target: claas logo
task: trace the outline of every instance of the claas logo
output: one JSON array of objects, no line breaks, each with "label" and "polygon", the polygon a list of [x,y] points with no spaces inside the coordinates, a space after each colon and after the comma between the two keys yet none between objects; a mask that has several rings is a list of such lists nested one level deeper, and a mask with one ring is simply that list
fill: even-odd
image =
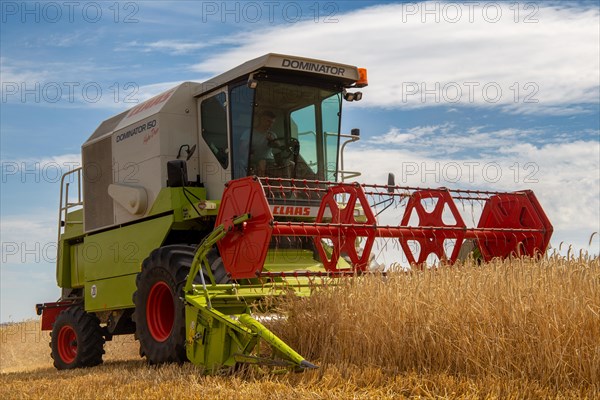
[{"label": "claas logo", "polygon": [[274,206],[273,210],[273,214],[278,215],[301,216],[310,216],[310,207],[290,206]]}]

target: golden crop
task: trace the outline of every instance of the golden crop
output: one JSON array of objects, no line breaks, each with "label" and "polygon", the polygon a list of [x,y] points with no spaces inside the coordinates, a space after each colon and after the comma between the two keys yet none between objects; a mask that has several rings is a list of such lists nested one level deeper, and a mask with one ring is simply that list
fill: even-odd
[{"label": "golden crop", "polygon": [[271,321],[271,328],[301,354],[322,368],[307,373],[275,375],[256,370],[230,375],[206,377],[192,364],[149,367],[137,356],[137,344],[131,336],[117,338],[106,345],[105,364],[95,368],[58,372],[51,367],[47,334],[36,332],[34,321],[1,328],[0,398],[147,399],[157,398],[288,399],[400,398],[418,396],[425,398],[600,398],[600,259],[581,254],[577,258],[550,256],[540,260],[518,259],[493,262],[479,266],[474,263],[421,271],[391,273],[354,278],[316,292],[310,298],[289,298],[276,305],[287,318]]}]

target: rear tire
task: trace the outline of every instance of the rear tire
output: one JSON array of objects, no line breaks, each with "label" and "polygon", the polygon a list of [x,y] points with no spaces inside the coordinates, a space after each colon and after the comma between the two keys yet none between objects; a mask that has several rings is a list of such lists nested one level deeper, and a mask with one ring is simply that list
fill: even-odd
[{"label": "rear tire", "polygon": [[[136,336],[140,343],[140,355],[146,358],[151,364],[166,363],[180,363],[186,361],[185,340],[185,313],[183,288],[196,251],[196,246],[180,245],[168,245],[154,250],[142,265],[142,269],[136,280],[137,289],[133,296],[135,307],[133,318],[136,324]],[[228,279],[219,256],[211,251],[207,257],[217,283],[225,283]],[[209,279],[205,273],[205,283],[210,284]],[[200,279],[198,275],[193,282],[200,283]]]},{"label": "rear tire", "polygon": [[104,339],[98,318],[91,314],[86,313],[81,306],[75,306],[62,311],[57,317],[52,330],[50,346],[55,368],[60,370],[94,366],[102,363]]}]

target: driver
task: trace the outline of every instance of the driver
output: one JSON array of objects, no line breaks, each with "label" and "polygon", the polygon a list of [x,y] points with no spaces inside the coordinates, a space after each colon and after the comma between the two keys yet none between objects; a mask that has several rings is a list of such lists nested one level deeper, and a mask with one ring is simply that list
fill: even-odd
[{"label": "driver", "polygon": [[[274,156],[272,150],[271,143],[277,139],[277,135],[271,131],[276,118],[273,112],[267,110],[260,113],[255,121],[252,137],[252,142],[250,148],[250,163],[254,168],[254,173],[259,176],[264,176],[267,168],[267,162],[274,162]],[[242,135],[240,139],[240,147],[247,150],[250,136],[250,130],[246,130]]]},{"label": "driver", "polygon": [[264,111],[259,116],[257,123],[255,124],[252,136],[251,155],[251,160],[255,161],[256,165],[256,171],[259,176],[263,176],[265,175],[267,163],[274,161],[274,157],[271,144],[277,139],[277,135],[271,130],[275,122],[276,117],[274,113],[270,111]]}]

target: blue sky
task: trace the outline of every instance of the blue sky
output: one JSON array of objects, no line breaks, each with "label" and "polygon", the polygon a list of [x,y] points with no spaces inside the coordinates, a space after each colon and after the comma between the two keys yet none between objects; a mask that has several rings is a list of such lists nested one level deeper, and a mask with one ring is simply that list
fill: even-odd
[{"label": "blue sky", "polygon": [[[476,3],[308,2],[26,2],[3,1],[0,30],[1,101],[0,120],[2,265],[0,271],[0,322],[33,317],[33,304],[57,299],[53,260],[58,200],[57,174],[68,170],[79,161],[80,146],[103,120],[185,80],[200,82],[245,61],[272,51],[347,63],[369,69],[369,84],[360,103],[345,103],[343,130],[360,127],[363,139],[347,148],[346,167],[363,172],[362,181],[384,183],[388,172],[395,172],[398,184],[510,190],[533,188],[555,228],[552,244],[599,253],[598,235],[589,243],[591,233],[600,230],[600,105],[599,2],[482,2]],[[460,166],[460,179],[447,180],[444,165]],[[500,170],[501,176],[489,177],[489,164]]]}]

